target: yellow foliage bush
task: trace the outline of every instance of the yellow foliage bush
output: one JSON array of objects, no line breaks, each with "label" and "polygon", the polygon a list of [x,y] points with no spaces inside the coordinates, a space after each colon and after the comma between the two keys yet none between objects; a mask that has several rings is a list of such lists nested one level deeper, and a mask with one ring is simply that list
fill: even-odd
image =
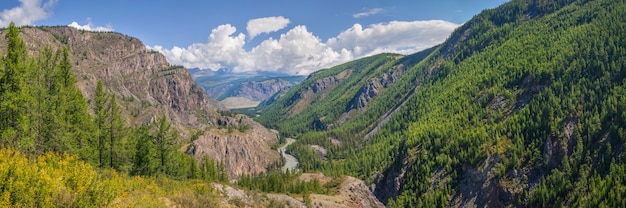
[{"label": "yellow foliage bush", "polygon": [[172,180],[162,176],[145,178],[137,176],[131,177],[112,170],[98,170],[75,156],[65,154],[61,156],[53,153],[48,153],[33,159],[28,158],[20,152],[9,149],[0,149],[0,207],[151,207],[217,205],[217,195],[209,185],[201,181],[182,181]]}]

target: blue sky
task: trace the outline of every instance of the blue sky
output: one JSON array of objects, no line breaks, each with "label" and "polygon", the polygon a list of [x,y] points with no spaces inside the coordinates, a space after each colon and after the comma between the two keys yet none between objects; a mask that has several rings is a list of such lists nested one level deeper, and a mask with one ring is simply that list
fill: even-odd
[{"label": "blue sky", "polygon": [[258,70],[283,72],[293,74],[305,74],[361,57],[383,52],[392,52],[406,54],[413,53],[442,42],[457,27],[484,9],[493,8],[508,0],[438,0],[434,1],[358,0],[259,1],[255,0],[213,1],[187,0],[180,1],[106,0],[2,0],[0,7],[0,28],[13,21],[20,25],[71,25],[88,30],[110,30],[139,38],[150,48],[162,52],[172,64],[179,64],[191,68],[205,68],[209,69],[230,68],[236,71],[251,71]]}]

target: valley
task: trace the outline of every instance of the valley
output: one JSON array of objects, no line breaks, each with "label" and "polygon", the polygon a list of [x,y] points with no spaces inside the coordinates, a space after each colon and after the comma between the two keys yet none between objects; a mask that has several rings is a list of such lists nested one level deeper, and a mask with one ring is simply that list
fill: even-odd
[{"label": "valley", "polygon": [[626,38],[626,2],[609,0],[511,0],[496,8],[484,10],[455,29],[445,42],[411,54],[375,53],[330,67],[317,69],[306,76],[254,70],[242,72],[223,67],[216,71],[172,65],[161,52],[146,46],[139,39],[115,32],[92,32],[64,26],[11,26],[0,30],[0,176],[0,207],[57,207],[460,207],[626,207]]},{"label": "valley", "polygon": [[188,69],[196,82],[202,87],[209,97],[219,101],[225,108],[230,109],[252,108],[257,106],[261,103],[279,92],[284,91],[304,80],[305,76],[295,76],[277,73],[263,72],[233,72],[226,69],[222,69],[217,71],[194,69]]},{"label": "valley", "polygon": [[281,146],[278,148],[278,152],[280,152],[282,156],[285,160],[285,164],[284,165],[281,169],[283,171],[297,172],[298,162],[298,161],[293,155],[286,153],[286,148],[295,142],[297,140],[290,138],[286,138],[286,143]]}]

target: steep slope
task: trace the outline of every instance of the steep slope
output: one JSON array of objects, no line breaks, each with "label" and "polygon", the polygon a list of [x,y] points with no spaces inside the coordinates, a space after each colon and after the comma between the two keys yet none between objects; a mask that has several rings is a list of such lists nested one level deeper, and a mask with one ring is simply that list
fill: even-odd
[{"label": "steep slope", "polygon": [[[286,136],[295,136],[313,130],[322,131],[340,126],[353,118],[367,119],[367,124],[374,124],[384,114],[378,109],[368,109],[368,105],[381,93],[398,80],[406,70],[406,66],[420,61],[432,50],[427,50],[421,53],[405,57],[397,54],[382,54],[347,63],[328,69],[322,70],[312,74],[300,84],[287,91],[269,99],[271,102],[261,103],[267,106],[264,113],[257,120],[265,125],[281,129]],[[344,131],[359,131],[364,132],[369,126],[353,126]],[[393,103],[401,103],[400,98]]]},{"label": "steep slope", "polygon": [[[498,8],[484,11],[456,30],[446,42],[437,48],[423,61],[410,65],[401,77],[368,105],[368,109],[378,106],[397,106],[384,108],[389,112],[394,112],[365,145],[354,144],[347,148],[327,142],[328,138],[361,139],[364,134],[335,134],[336,130],[303,133],[300,145],[293,148],[304,168],[320,170],[332,174],[345,174],[357,176],[373,183],[376,195],[390,207],[447,206],[529,206],[534,207],[561,206],[626,207],[623,197],[626,192],[626,156],[624,152],[626,137],[626,120],[624,96],[626,92],[626,43],[621,37],[626,36],[626,2],[605,0],[562,0],[558,1],[514,0]],[[327,158],[320,158],[306,145],[321,145],[329,150]],[[385,104],[397,99],[402,100],[403,95],[409,95],[403,105]],[[277,102],[273,108],[286,109]],[[309,108],[316,109],[314,102]]]},{"label": "steep slope", "polygon": [[[27,27],[21,29],[22,37],[32,53],[37,53],[40,48],[47,46],[55,50],[62,47],[67,47],[70,54],[70,59],[74,61],[73,69],[78,78],[78,86],[88,100],[93,99],[97,81],[102,80],[105,87],[111,92],[117,95],[119,102],[122,106],[127,119],[134,124],[147,123],[152,121],[159,115],[167,115],[172,124],[181,132],[189,136],[189,127],[200,129],[215,123],[215,119],[219,116],[216,112],[219,108],[216,102],[207,98],[185,69],[178,66],[170,66],[161,54],[147,50],[140,40],[117,33],[98,33],[81,31],[68,27]],[[6,46],[2,42],[0,46]]]},{"label": "steep slope", "polygon": [[[240,155],[231,155],[227,157],[223,155],[211,154],[211,151],[222,151],[213,146],[203,147],[197,147],[204,149],[205,153],[217,161],[235,161],[241,163],[254,162],[247,159],[266,157],[267,163],[258,163],[256,169],[227,169],[228,173],[247,174],[263,172],[269,167],[264,165],[281,162],[278,152],[270,150],[271,145],[278,142],[276,135],[247,118],[232,119],[232,115],[221,115],[217,112],[222,109],[218,102],[207,97],[203,91],[193,79],[187,70],[180,66],[171,66],[162,54],[147,49],[139,39],[116,33],[106,33],[82,31],[68,27],[26,27],[21,29],[21,36],[32,54],[38,54],[40,49],[47,46],[55,50],[63,47],[67,47],[72,64],[72,70],[76,73],[77,83],[83,94],[94,105],[94,100],[97,82],[101,79],[107,91],[115,95],[125,118],[129,125],[138,125],[155,122],[157,117],[166,115],[168,120],[179,133],[180,143],[188,143],[194,134],[200,139],[213,138],[220,139],[229,138],[229,134],[222,134],[215,136],[208,133],[204,135],[205,130],[218,127],[230,128],[241,125],[254,126],[254,130],[237,135],[250,141],[254,141],[263,145],[252,146],[236,144],[228,148],[261,148],[261,152],[257,151],[243,151],[244,157]],[[3,38],[0,42],[0,50],[6,48],[6,43]],[[224,120],[234,120],[233,122],[219,123]],[[269,132],[261,134],[254,134],[254,132]]]}]

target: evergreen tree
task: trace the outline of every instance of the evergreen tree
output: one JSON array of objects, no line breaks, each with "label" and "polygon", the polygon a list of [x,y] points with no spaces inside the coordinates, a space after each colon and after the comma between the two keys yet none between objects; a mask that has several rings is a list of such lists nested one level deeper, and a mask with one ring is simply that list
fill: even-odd
[{"label": "evergreen tree", "polygon": [[135,152],[132,171],[131,170],[131,174],[136,175],[154,175],[156,168],[156,147],[154,146],[152,137],[149,131],[149,126],[143,125],[136,130],[135,136],[138,140],[135,146]]},{"label": "evergreen tree", "polygon": [[7,43],[7,52],[3,60],[3,68],[0,74],[0,127],[2,143],[9,146],[30,149],[31,146],[25,130],[28,129],[28,119],[26,113],[27,109],[24,109],[25,105],[24,84],[24,77],[27,65],[27,56],[25,43],[19,38],[19,30],[14,23],[11,23],[5,36]]},{"label": "evergreen tree", "polygon": [[95,101],[95,122],[97,130],[98,146],[98,150],[99,166],[103,167],[104,165],[106,134],[107,125],[106,120],[108,114],[107,111],[107,93],[104,91],[102,82],[100,79],[97,84],[96,90]]},{"label": "evergreen tree", "polygon": [[110,105],[109,122],[109,145],[110,145],[109,149],[110,153],[109,152],[110,162],[110,168],[118,168],[114,163],[115,158],[118,157],[118,161],[120,156],[121,152],[124,152],[125,146],[125,129],[121,115],[121,111],[116,101],[115,95],[111,95]]},{"label": "evergreen tree", "polygon": [[159,159],[159,171],[164,174],[166,170],[166,164],[168,157],[177,138],[177,133],[171,130],[171,124],[168,123],[165,116],[159,117],[158,126],[154,138],[154,145],[156,146]]}]

